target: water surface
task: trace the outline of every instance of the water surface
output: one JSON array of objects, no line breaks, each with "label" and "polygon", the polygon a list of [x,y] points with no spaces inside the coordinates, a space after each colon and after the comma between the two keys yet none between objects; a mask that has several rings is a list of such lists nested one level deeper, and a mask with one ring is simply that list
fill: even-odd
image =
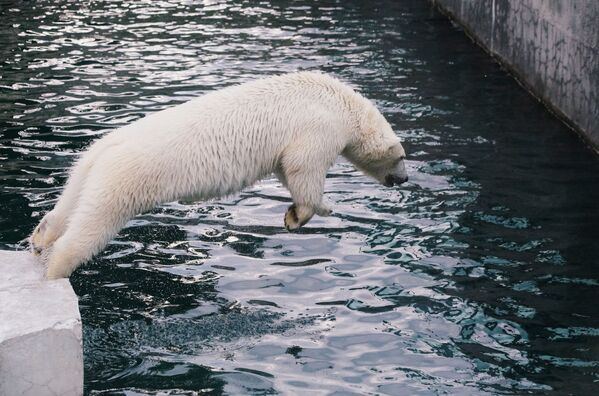
[{"label": "water surface", "polygon": [[597,393],[599,385],[599,243],[599,159],[460,31],[423,1],[329,2],[225,2],[125,1],[118,2],[14,1],[0,5],[0,246],[23,249],[22,241],[56,200],[75,155],[107,131],[221,87],[287,71],[322,70],[347,81],[376,103],[400,136],[409,155],[410,182],[398,189],[379,186],[341,159],[330,171],[325,189],[335,211],[331,218],[315,218],[300,233],[290,234],[283,229],[283,215],[290,202],[289,193],[272,177],[234,196],[212,202],[172,202],[133,219],[101,255],[75,273],[71,280],[80,300],[84,329],[85,391],[92,395],[297,394],[500,394]]}]

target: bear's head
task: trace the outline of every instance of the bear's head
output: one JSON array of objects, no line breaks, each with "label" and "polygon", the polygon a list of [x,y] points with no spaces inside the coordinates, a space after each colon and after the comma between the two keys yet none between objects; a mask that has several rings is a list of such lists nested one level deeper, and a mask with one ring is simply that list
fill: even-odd
[{"label": "bear's head", "polygon": [[408,177],[405,165],[405,151],[400,141],[385,118],[373,105],[369,103],[359,120],[358,127],[353,139],[343,151],[343,155],[362,171],[388,187],[401,184],[407,181]]}]

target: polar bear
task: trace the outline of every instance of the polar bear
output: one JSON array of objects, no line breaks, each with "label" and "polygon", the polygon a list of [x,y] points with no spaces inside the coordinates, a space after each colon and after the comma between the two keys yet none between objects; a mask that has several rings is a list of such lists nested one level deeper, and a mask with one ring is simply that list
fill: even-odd
[{"label": "polar bear", "polygon": [[46,214],[29,238],[33,253],[42,255],[49,279],[68,277],[76,267],[101,251],[130,218],[159,204],[180,199],[210,199],[232,194],[273,173],[290,192],[293,202],[284,215],[284,226],[292,232],[306,223],[315,215],[326,216],[332,211],[322,201],[326,173],[340,153],[358,168],[385,185],[401,184],[407,180],[404,149],[390,125],[372,103],[336,78],[316,72],[297,72],[262,79],[209,93],[185,103],[153,114],[111,132],[94,142],[80,157],[72,168],[64,190],[53,210]]}]

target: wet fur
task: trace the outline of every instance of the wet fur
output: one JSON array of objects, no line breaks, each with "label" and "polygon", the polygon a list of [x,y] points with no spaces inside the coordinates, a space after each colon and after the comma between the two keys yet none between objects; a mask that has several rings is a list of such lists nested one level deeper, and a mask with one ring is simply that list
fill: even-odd
[{"label": "wet fur", "polygon": [[291,193],[293,203],[284,216],[285,228],[295,230],[307,223],[314,214],[325,216],[330,214],[330,208],[322,203],[325,175],[339,154],[346,156],[355,165],[382,183],[389,172],[402,172],[397,163],[403,164],[403,147],[387,122],[374,105],[347,85],[327,75],[311,72],[299,72],[260,80],[215,91],[178,106],[155,113],[124,127],[114,130],[95,142],[81,156],[72,168],[64,190],[54,209],[46,215],[30,236],[32,251],[39,253],[47,266],[47,278],[67,277],[78,266],[102,250],[130,218],[161,203],[188,198],[205,200],[224,196],[238,191],[274,172]]}]

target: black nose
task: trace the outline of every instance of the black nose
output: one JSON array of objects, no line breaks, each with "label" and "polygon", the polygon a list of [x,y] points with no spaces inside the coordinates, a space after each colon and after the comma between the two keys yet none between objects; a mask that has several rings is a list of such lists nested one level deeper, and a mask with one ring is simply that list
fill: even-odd
[{"label": "black nose", "polygon": [[394,185],[399,185],[408,181],[408,177],[407,176],[403,177],[399,177],[394,175],[388,175],[385,177],[385,181],[384,185],[388,187],[392,187]]}]

